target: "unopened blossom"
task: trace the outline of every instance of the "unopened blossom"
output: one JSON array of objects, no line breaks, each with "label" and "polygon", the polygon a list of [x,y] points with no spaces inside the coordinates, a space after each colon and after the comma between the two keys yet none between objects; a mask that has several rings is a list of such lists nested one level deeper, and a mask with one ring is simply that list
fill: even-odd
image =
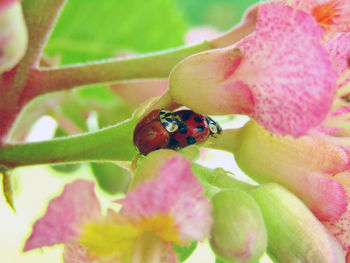
[{"label": "unopened blossom", "polygon": [[317,136],[304,136],[296,139],[289,136],[283,137],[277,136],[267,131],[253,120],[240,129],[224,131],[223,135],[215,141],[212,146],[232,152],[239,167],[249,176],[259,183],[275,182],[284,186],[300,198],[310,209],[313,213],[339,241],[345,251],[350,252],[350,204],[349,200],[350,188],[346,175],[350,168],[350,157],[349,152],[345,147],[335,144]]},{"label": "unopened blossom", "polygon": [[192,240],[200,241],[208,236],[211,223],[211,207],[209,201],[203,194],[203,189],[190,170],[190,161],[180,156],[176,156],[161,165],[156,177],[142,182],[129,191],[125,198],[117,201],[123,206],[119,213],[109,209],[106,216],[102,215],[99,203],[93,189],[95,184],[82,180],[78,180],[66,186],[62,194],[51,201],[45,215],[34,224],[33,232],[25,244],[24,251],[61,243],[65,244],[64,255],[65,262],[158,262],[178,262],[171,244],[188,245]]},{"label": "unopened blossom", "polygon": [[231,47],[204,52],[187,58],[176,66],[170,77],[170,91],[175,101],[203,114],[245,114],[251,116],[271,132],[283,135],[290,134],[296,137],[302,135],[311,128],[320,124],[329,112],[336,88],[336,73],[332,66],[329,54],[323,44],[323,30],[313,17],[304,12],[294,9],[289,6],[274,2],[260,5],[258,20],[255,31]]},{"label": "unopened blossom", "polygon": [[294,195],[283,187],[277,184],[264,184],[250,191],[259,206],[262,213],[268,234],[268,254],[279,262],[332,263],[340,263],[345,262],[345,254],[341,246],[334,236],[330,233],[322,223],[318,221],[305,204]]},{"label": "unopened blossom", "polygon": [[24,55],[27,47],[28,38],[27,31],[24,19],[22,12],[21,5],[19,1],[13,1],[8,0],[0,2],[0,73],[9,70],[16,65],[19,61]]},{"label": "unopened blossom", "polygon": [[267,232],[265,226],[263,217],[261,212],[253,197],[252,197],[247,193],[238,189],[230,190],[232,189],[222,191],[213,196],[212,200],[213,206],[213,225],[211,231],[210,244],[217,255],[227,260],[235,262],[257,262],[264,253],[267,247]]}]

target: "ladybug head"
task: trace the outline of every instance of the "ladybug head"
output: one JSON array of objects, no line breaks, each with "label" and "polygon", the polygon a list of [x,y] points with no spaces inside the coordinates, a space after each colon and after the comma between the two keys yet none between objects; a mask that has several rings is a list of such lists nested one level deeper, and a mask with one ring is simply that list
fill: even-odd
[{"label": "ladybug head", "polygon": [[210,135],[220,134],[222,130],[221,126],[216,122],[208,116],[206,116],[206,120],[207,120],[210,133]]}]

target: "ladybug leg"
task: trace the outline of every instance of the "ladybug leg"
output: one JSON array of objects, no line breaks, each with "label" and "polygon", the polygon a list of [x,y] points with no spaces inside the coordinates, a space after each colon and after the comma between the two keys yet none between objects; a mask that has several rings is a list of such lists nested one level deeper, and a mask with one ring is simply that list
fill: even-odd
[{"label": "ladybug leg", "polygon": [[141,156],[142,156],[141,152],[140,154],[139,152],[133,160],[131,164],[131,166],[130,170],[132,174],[134,174],[137,167],[138,162]]},{"label": "ladybug leg", "polygon": [[222,168],[215,168],[213,172],[214,176],[217,176],[221,174],[221,175],[223,174],[231,176],[236,176],[235,174]]}]

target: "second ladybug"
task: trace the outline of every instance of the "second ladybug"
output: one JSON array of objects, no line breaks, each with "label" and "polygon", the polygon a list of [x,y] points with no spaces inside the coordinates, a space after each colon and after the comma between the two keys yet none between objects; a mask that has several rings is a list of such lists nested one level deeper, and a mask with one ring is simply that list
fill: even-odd
[{"label": "second ladybug", "polygon": [[190,110],[181,110],[173,113],[179,117],[178,119],[175,115],[175,118],[178,122],[178,128],[171,136],[169,144],[169,148],[182,148],[193,144],[200,143],[204,141],[211,135],[219,134],[222,130],[220,126],[213,120],[208,116],[199,114],[194,112]]}]

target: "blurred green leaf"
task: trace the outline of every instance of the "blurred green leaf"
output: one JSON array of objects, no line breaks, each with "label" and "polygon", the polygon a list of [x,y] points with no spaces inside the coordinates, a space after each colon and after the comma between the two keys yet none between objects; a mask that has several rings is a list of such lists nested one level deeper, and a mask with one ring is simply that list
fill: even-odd
[{"label": "blurred green leaf", "polygon": [[203,25],[210,25],[222,31],[227,30],[239,23],[243,15],[248,7],[260,0],[244,0],[246,1],[238,0],[200,0],[202,1],[194,0],[178,0],[179,5],[184,12],[186,20],[193,26]]},{"label": "blurred green leaf", "polygon": [[184,262],[194,251],[196,248],[198,243],[197,242],[193,242],[188,246],[183,246],[181,247],[174,244],[173,247],[177,255],[178,259],[180,262]]},{"label": "blurred green leaf", "polygon": [[187,26],[182,14],[177,7],[176,3],[171,0],[105,0],[101,1],[93,0],[72,0],[67,3],[46,48],[46,52],[52,55],[58,53],[62,55],[62,60],[63,64],[72,63],[111,57],[115,56],[120,51],[130,51],[143,53],[170,48],[183,44],[183,36]]},{"label": "blurred green leaf", "polygon": [[125,193],[129,184],[131,177],[130,172],[126,169],[112,163],[91,163],[91,167],[94,174],[101,189],[105,191],[110,194]]}]

